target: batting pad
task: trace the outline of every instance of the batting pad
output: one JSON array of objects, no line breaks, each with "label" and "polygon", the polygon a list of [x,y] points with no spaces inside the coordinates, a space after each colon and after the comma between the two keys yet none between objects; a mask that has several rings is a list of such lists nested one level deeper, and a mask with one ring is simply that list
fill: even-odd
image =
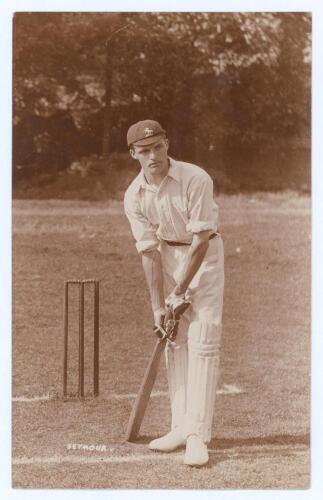
[{"label": "batting pad", "polygon": [[167,345],[165,353],[166,364],[168,384],[170,397],[172,418],[172,424],[171,428],[173,429],[179,426],[183,426],[186,412],[186,392],[187,380],[188,356],[187,343],[183,344]]},{"label": "batting pad", "polygon": [[190,434],[198,434],[207,444],[211,439],[211,433],[216,391],[219,375],[220,345],[222,328],[214,323],[198,322],[193,322],[190,326],[188,332],[188,369],[187,392],[187,405],[185,423],[185,433],[187,437]]}]

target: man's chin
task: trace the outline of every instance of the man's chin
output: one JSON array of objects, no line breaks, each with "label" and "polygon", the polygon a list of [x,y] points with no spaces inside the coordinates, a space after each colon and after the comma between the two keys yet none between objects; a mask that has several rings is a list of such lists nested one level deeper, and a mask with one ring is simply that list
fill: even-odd
[{"label": "man's chin", "polygon": [[152,175],[157,174],[161,174],[163,173],[163,169],[159,166],[155,166],[157,167],[149,167],[149,171]]}]

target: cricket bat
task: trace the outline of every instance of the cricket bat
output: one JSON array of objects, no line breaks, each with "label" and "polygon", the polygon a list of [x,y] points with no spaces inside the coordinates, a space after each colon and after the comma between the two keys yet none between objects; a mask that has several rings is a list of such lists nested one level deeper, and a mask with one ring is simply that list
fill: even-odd
[{"label": "cricket bat", "polygon": [[178,305],[171,309],[171,318],[166,323],[166,331],[165,336],[157,340],[143,379],[133,407],[130,416],[127,428],[125,440],[128,441],[134,441],[139,433],[140,428],[151,394],[156,378],[161,357],[165,349],[167,342],[171,342],[174,340],[167,326],[173,327],[177,324],[175,331],[177,331],[178,323],[181,316],[190,305],[190,301],[181,301]]},{"label": "cricket bat", "polygon": [[143,379],[130,415],[125,438],[126,441],[134,441],[139,433],[140,428],[151,394],[156,378],[161,357],[165,349],[167,338],[163,338],[157,340]]}]

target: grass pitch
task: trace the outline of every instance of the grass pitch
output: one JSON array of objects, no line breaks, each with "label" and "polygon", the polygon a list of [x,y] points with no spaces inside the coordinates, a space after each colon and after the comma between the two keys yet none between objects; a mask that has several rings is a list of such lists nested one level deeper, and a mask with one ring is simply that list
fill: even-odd
[{"label": "grass pitch", "polygon": [[[282,195],[224,196],[218,197],[225,250],[226,279],[220,388],[235,388],[219,394],[216,401],[213,439],[210,445],[210,464],[202,469],[187,468],[182,463],[183,450],[167,455],[150,452],[145,445],[149,440],[169,430],[170,413],[164,364],[160,369],[154,395],[151,399],[138,443],[126,445],[123,441],[129,413],[155,341],[148,295],[141,266],[128,225],[119,202],[36,201],[24,200],[14,202],[13,283],[13,487],[24,488],[304,488],[309,487],[309,425],[310,357],[310,199],[289,193]],[[64,279],[100,279],[100,396],[96,399],[65,401],[61,398],[63,350],[62,313]],[[71,307],[70,392],[77,391],[77,310]],[[91,299],[88,295],[86,329],[86,391],[91,392]]]}]

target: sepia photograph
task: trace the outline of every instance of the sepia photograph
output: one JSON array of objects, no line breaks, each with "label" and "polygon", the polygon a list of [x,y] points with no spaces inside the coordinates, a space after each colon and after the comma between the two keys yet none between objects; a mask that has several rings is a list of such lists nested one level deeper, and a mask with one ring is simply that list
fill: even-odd
[{"label": "sepia photograph", "polygon": [[165,11],[137,12],[68,12],[15,11],[12,17],[12,284],[11,460],[13,489],[202,490],[303,490],[311,487],[311,264],[312,12],[210,12]]}]

